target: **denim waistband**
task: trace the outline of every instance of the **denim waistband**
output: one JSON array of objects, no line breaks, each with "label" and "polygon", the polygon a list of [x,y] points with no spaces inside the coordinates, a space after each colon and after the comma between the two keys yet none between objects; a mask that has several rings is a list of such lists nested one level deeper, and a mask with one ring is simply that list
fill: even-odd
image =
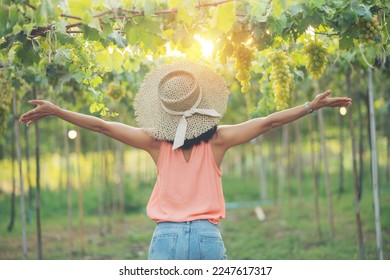
[{"label": "denim waistband", "polygon": [[186,229],[202,230],[213,229],[218,229],[218,225],[211,223],[209,220],[205,219],[200,219],[202,220],[197,220],[182,222],[158,222],[156,228],[159,229],[166,229],[170,228],[181,229],[179,228]]}]

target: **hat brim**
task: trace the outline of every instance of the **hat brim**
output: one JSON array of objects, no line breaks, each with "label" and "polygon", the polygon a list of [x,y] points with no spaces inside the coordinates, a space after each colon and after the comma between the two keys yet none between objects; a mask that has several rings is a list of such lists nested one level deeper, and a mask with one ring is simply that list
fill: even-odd
[{"label": "hat brim", "polygon": [[[169,73],[173,71],[181,70],[189,72],[194,76],[199,84],[202,91],[202,99],[198,107],[200,109],[214,109],[222,116],[226,110],[229,91],[227,86],[225,80],[212,69],[210,67],[186,61],[182,61],[160,66],[148,73],[145,77],[139,91],[136,95],[134,105],[136,118],[140,127],[144,128],[153,138],[160,140],[165,140],[174,141],[176,130],[180,120],[181,116],[172,115],[163,110],[158,95],[158,87],[161,79]],[[216,125],[221,117],[212,117],[199,114],[196,114],[187,119],[187,128],[185,138],[192,139],[199,136]]]}]

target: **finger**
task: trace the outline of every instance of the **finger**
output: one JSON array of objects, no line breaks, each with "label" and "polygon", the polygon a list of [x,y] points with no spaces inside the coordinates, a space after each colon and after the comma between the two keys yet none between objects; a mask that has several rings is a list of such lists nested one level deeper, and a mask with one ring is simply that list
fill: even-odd
[{"label": "finger", "polygon": [[329,96],[331,94],[331,90],[326,90],[326,91],[322,93],[324,94],[322,94],[324,98]]},{"label": "finger", "polygon": [[24,120],[28,119],[29,115],[30,117],[30,112],[26,112],[28,113],[24,113],[20,118],[20,120]]},{"label": "finger", "polygon": [[37,113],[36,112],[35,108],[31,110],[27,113],[30,117],[31,116],[33,115]]},{"label": "finger", "polygon": [[34,118],[34,114],[36,117],[37,112],[35,111],[33,111],[34,109],[30,111],[24,114],[20,117],[20,121],[25,122],[30,120]]},{"label": "finger", "polygon": [[339,102],[337,101],[346,102],[352,102],[352,99],[350,98],[338,97],[334,97],[336,98],[329,98],[328,100],[332,102],[337,102],[335,101]]},{"label": "finger", "polygon": [[44,102],[41,100],[29,100],[28,103],[31,104],[38,105],[42,105]]},{"label": "finger", "polygon": [[330,104],[330,106],[335,107],[340,107],[345,106],[345,107],[349,106],[353,105],[352,104],[351,100],[340,99],[338,100],[333,100]]},{"label": "finger", "polygon": [[26,122],[26,125],[29,126],[34,122],[40,119],[39,117],[34,117],[36,118],[32,118]]},{"label": "finger", "polygon": [[29,117],[25,119],[22,119],[22,123],[28,123],[26,124],[30,125],[28,124],[36,121],[48,115],[49,114],[41,114],[39,115],[34,115]]}]

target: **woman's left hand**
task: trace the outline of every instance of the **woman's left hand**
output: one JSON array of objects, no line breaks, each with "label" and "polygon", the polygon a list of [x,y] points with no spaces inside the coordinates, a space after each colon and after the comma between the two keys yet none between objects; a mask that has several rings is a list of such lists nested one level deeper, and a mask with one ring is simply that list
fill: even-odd
[{"label": "woman's left hand", "polygon": [[313,110],[317,110],[321,108],[328,107],[346,107],[351,105],[352,103],[352,99],[347,97],[336,97],[332,98],[328,96],[331,94],[331,90],[328,90],[324,92],[317,95],[316,96],[314,100],[310,102],[309,107],[313,109]]}]

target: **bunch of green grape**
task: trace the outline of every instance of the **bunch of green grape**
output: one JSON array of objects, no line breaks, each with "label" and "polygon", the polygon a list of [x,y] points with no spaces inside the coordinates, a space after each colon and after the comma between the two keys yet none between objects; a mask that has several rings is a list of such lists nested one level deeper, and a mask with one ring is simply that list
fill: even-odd
[{"label": "bunch of green grape", "polygon": [[306,68],[311,75],[314,79],[318,79],[326,69],[327,61],[328,61],[326,55],[327,57],[328,52],[323,41],[317,40],[310,40],[304,45],[303,49],[308,56],[308,63]]},{"label": "bunch of green grape", "polygon": [[239,44],[235,49],[233,53],[233,55],[235,58],[235,67],[237,71],[236,78],[240,82],[241,86],[241,93],[245,93],[250,89],[251,85],[250,81],[251,77],[250,73],[251,63],[253,59],[253,49],[250,48],[243,44]]},{"label": "bunch of green grape", "polygon": [[277,110],[281,110],[287,108],[290,95],[290,91],[293,85],[293,76],[290,70],[291,59],[286,53],[285,51],[280,50],[276,50],[271,52],[266,56],[271,64],[271,70],[270,79],[274,95],[274,100]]},{"label": "bunch of green grape", "polygon": [[358,23],[359,33],[359,38],[361,42],[371,42],[377,40],[375,39],[379,39],[382,28],[379,23],[377,16],[373,16],[371,20],[363,19],[365,18],[360,18]]}]

